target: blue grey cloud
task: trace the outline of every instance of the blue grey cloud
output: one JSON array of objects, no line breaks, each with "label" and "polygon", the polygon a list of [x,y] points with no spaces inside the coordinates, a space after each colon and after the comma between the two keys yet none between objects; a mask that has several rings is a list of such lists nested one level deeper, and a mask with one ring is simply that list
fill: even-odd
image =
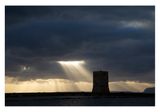
[{"label": "blue grey cloud", "polygon": [[[6,6],[5,16],[6,22],[6,29],[5,33],[6,37],[6,51],[5,55],[6,59],[6,75],[10,75],[24,78],[42,78],[54,76],[57,77],[64,77],[61,69],[57,63],[51,63],[60,60],[87,60],[87,66],[91,71],[99,69],[109,70],[111,74],[111,80],[134,80],[154,82],[155,56],[155,17],[154,12],[155,10],[153,6],[130,6],[126,7],[120,6],[98,6],[86,7],[82,6],[76,7],[67,6],[63,7],[57,6],[48,7],[44,6],[40,7],[18,6]],[[25,75],[21,75],[20,68],[22,65],[29,66],[33,68],[31,72]]]}]

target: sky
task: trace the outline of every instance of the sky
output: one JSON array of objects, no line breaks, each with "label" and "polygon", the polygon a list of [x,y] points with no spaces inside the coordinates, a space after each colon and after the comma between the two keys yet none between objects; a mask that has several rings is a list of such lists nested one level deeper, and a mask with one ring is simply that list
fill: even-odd
[{"label": "sky", "polygon": [[5,84],[5,92],[52,92],[75,91],[92,91],[92,72],[101,70],[109,72],[109,86],[111,91],[124,91],[143,92],[145,88],[154,87],[155,79],[155,7],[153,6],[97,6],[29,6],[6,6],[5,9]]}]

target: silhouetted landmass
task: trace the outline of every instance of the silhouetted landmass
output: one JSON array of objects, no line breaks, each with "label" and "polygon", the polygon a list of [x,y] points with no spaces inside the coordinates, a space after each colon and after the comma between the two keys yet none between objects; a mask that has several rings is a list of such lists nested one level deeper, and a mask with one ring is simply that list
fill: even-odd
[{"label": "silhouetted landmass", "polygon": [[155,87],[151,87],[153,88],[146,88],[144,91],[144,93],[155,93]]},{"label": "silhouetted landmass", "polygon": [[155,104],[155,94],[137,93],[122,92],[116,93],[111,93],[107,95],[103,94],[94,94],[90,92],[59,92],[55,93],[6,93],[5,96],[5,105],[8,106],[154,106]]}]

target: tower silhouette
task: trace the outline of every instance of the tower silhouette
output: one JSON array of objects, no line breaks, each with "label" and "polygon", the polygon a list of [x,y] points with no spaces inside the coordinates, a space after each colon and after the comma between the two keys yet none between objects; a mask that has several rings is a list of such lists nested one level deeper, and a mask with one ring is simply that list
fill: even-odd
[{"label": "tower silhouette", "polygon": [[105,94],[109,94],[108,78],[108,72],[106,71],[94,71],[93,74],[93,86],[92,93]]}]

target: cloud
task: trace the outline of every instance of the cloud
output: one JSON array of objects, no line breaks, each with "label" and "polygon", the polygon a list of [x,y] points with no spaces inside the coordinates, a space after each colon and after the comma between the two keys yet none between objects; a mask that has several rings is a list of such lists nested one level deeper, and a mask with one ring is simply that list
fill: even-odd
[{"label": "cloud", "polygon": [[134,81],[118,81],[120,82],[116,81],[118,82],[110,82],[110,87],[112,91],[122,91],[137,92],[143,92],[144,90],[145,89],[149,87],[154,87],[154,84],[152,83],[136,82]]},{"label": "cloud", "polygon": [[[6,32],[5,30],[6,45],[5,59],[6,65],[6,76],[12,76],[20,78],[22,80],[26,80],[44,78],[66,78],[60,65],[54,62],[61,60],[86,60],[86,68],[92,71],[101,69],[110,71],[110,77],[112,81],[125,80],[137,80],[141,81],[154,82],[155,40],[154,28],[155,24],[154,17],[154,7],[84,7],[18,7],[6,6]],[[30,70],[24,71],[21,68],[29,66]]]},{"label": "cloud", "polygon": [[129,28],[142,29],[146,29],[153,30],[154,29],[154,25],[153,22],[152,22],[149,20],[129,20],[127,21],[120,21],[120,24],[123,25],[121,26],[125,28]]},{"label": "cloud", "polygon": [[119,6],[121,7],[103,6],[96,7],[86,6],[84,7],[80,6],[72,7],[64,6],[58,7],[60,6],[45,6],[43,7],[39,6],[33,7],[35,6],[26,6],[28,7],[20,6],[6,6],[5,10],[6,12],[6,20],[7,20],[6,24],[8,25],[12,24],[23,23],[27,21],[36,20],[70,20],[75,21],[79,20],[92,21],[100,21],[104,23],[105,22],[109,20],[110,21],[135,20],[153,20],[154,18],[154,7],[147,7],[143,6],[139,7],[127,7]]},{"label": "cloud", "polygon": [[[6,93],[23,92],[72,92],[76,91],[83,92],[91,92],[93,84],[91,82],[77,81],[76,82],[71,80],[65,79],[36,79],[32,80],[22,81],[19,80],[14,77],[6,77],[6,81],[5,90]],[[119,81],[115,82],[111,82],[109,83],[110,91],[113,92],[121,91],[138,92],[143,92],[145,88],[154,87],[154,84],[152,83],[139,82],[131,81]]]}]

